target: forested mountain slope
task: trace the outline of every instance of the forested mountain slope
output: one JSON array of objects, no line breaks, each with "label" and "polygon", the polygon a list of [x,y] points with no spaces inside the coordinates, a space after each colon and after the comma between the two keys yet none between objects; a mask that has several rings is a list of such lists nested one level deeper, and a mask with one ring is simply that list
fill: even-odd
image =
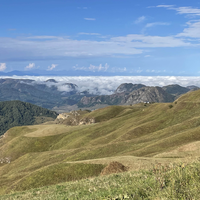
[{"label": "forested mountain slope", "polygon": [[57,113],[41,107],[29,103],[18,101],[6,101],[4,102],[0,102],[0,135],[4,134],[7,130],[15,126],[30,125],[36,124],[48,121],[53,120],[57,117]]}]

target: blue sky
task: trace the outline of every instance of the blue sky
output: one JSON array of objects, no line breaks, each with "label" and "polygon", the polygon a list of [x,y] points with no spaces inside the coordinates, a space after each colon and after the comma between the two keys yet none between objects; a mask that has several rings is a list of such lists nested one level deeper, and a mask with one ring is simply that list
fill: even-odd
[{"label": "blue sky", "polygon": [[41,70],[55,72],[65,70],[68,74],[79,75],[146,75],[167,75],[181,76],[200,75],[200,1],[172,0],[167,0],[163,1],[157,0],[62,0],[0,0],[0,67],[0,71],[5,72],[16,70],[29,72],[35,70],[39,71]]}]

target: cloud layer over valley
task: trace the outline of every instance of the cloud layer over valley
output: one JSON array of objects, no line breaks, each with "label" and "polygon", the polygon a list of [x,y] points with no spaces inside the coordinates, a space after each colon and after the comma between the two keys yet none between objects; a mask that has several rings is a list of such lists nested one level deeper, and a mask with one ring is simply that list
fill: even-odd
[{"label": "cloud layer over valley", "polygon": [[[45,84],[50,87],[52,86],[56,86],[57,87],[59,91],[64,91],[69,92],[73,89],[68,85],[64,84],[66,83],[70,83],[74,84],[78,86],[76,89],[80,92],[87,91],[92,94],[96,94],[101,95],[105,94],[106,95],[112,94],[117,88],[120,84],[124,83],[143,84],[147,86],[164,86],[174,84],[178,84],[182,86],[192,86],[190,85],[200,86],[200,77],[172,76],[118,76],[106,77],[100,76],[96,77],[92,76],[85,77],[77,76],[68,77],[64,76],[57,76],[53,77],[41,76],[35,77],[37,76],[17,76],[7,77],[3,76],[2,78],[25,79],[29,79],[34,80],[36,81],[31,84]],[[44,82],[49,79],[53,79],[57,81],[57,83],[51,82]]]}]

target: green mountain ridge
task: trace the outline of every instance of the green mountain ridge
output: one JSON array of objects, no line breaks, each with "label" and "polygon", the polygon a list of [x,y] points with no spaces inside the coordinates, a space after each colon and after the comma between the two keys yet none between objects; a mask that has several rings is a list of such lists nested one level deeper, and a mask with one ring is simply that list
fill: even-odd
[{"label": "green mountain ridge", "polygon": [[0,101],[18,100],[31,103],[39,106],[53,110],[60,113],[63,112],[67,112],[78,109],[83,107],[89,109],[95,109],[108,106],[109,105],[122,105],[133,104],[137,103],[141,101],[158,102],[172,102],[182,94],[192,90],[198,89],[198,86],[192,86],[184,87],[177,85],[171,85],[158,88],[159,87],[151,87],[140,84],[124,83],[118,86],[116,90],[110,91],[114,94],[108,95],[100,95],[101,93],[98,88],[95,88],[95,93],[90,93],[90,87],[84,91],[79,91],[78,85],[71,83],[66,83],[58,82],[53,79],[49,79],[45,81],[36,81],[29,79],[16,79],[6,78],[4,79],[0,79]]},{"label": "green mountain ridge", "polygon": [[53,120],[57,117],[57,113],[41,107],[29,103],[18,101],[6,101],[4,102],[0,102],[0,135],[4,134],[7,130],[15,126],[30,125],[41,123],[48,121]]}]

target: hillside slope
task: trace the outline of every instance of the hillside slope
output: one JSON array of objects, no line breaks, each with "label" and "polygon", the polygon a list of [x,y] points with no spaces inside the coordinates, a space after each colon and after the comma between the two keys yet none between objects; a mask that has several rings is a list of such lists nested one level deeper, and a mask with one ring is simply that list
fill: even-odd
[{"label": "hillside slope", "polygon": [[[111,106],[87,113],[82,117],[94,118],[97,123],[88,125],[71,127],[57,124],[17,127],[10,129],[0,141],[0,146],[1,158],[8,158],[10,162],[9,164],[5,162],[0,164],[0,193],[8,193],[12,190],[24,190],[45,185],[58,183],[63,181],[60,175],[56,176],[60,170],[72,176],[76,181],[76,177],[84,177],[82,176],[73,175],[69,164],[81,164],[79,163],[89,164],[88,168],[79,172],[82,174],[87,174],[87,169],[93,168],[98,169],[94,174],[89,176],[97,175],[102,166],[98,166],[98,164],[104,164],[102,160],[120,159],[122,160],[129,155],[129,160],[134,159],[135,164],[141,162],[146,162],[149,166],[156,161],[161,162],[176,161],[178,156],[181,160],[189,155],[177,154],[168,158],[170,154],[163,154],[171,151],[194,142],[200,141],[200,90],[185,94],[173,103],[160,103],[148,104],[142,103],[131,106]],[[97,164],[96,166],[90,166],[90,164]],[[48,177],[55,181],[51,182]],[[190,158],[193,155],[191,151]]]},{"label": "hillside slope", "polygon": [[41,123],[47,121],[53,120],[57,117],[57,113],[41,107],[29,103],[18,101],[6,101],[4,102],[0,102],[0,135],[4,134],[7,130],[15,126],[29,125]]}]

